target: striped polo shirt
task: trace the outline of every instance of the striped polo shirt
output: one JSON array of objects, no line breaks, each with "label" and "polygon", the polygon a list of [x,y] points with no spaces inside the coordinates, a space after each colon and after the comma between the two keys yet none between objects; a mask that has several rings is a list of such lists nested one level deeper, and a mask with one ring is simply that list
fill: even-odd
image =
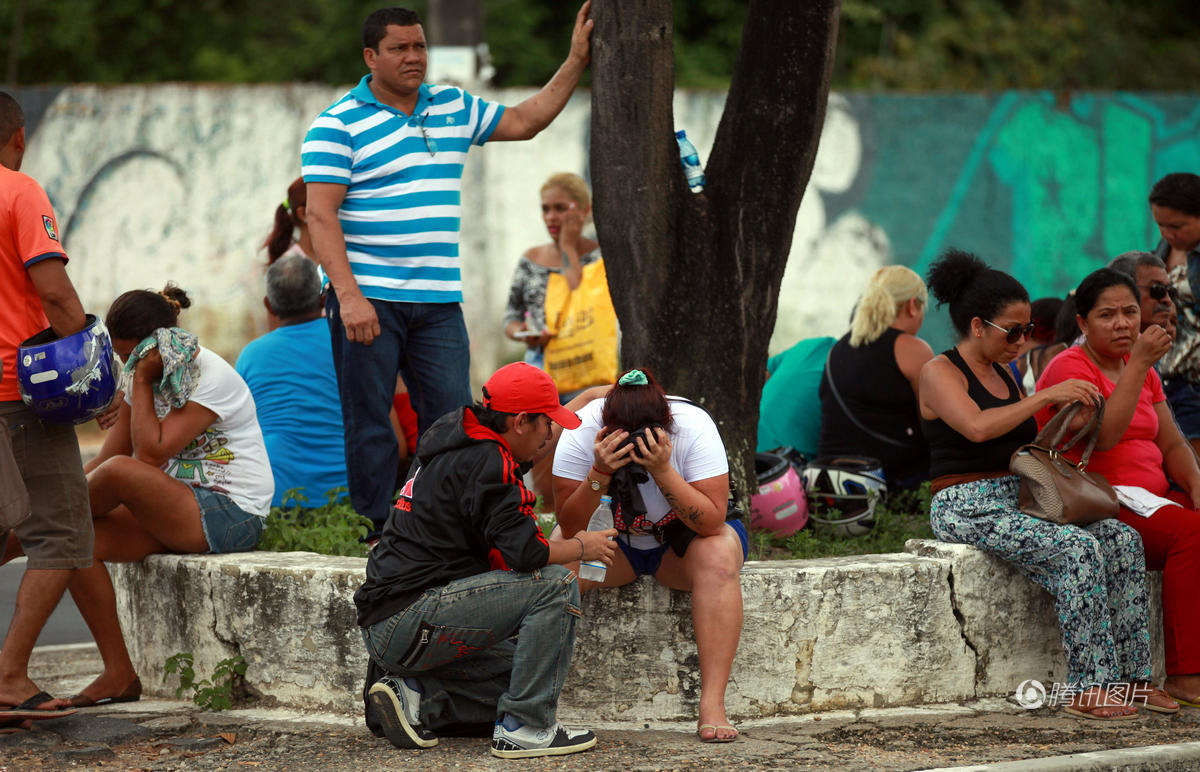
[{"label": "striped polo shirt", "polygon": [[365,297],[390,301],[431,303],[462,301],[459,249],[462,174],[469,146],[484,144],[496,129],[505,108],[478,98],[457,87],[421,85],[412,116],[378,101],[369,88],[370,75],[366,75],[352,90],[315,118],[302,144],[302,175],[306,182],[337,183],[348,187],[338,215],[344,234],[349,264]]}]

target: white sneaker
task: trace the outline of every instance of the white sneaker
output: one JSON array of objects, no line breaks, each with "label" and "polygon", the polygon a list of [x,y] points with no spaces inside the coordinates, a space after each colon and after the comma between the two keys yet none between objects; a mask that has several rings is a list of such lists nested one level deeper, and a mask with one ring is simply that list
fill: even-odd
[{"label": "white sneaker", "polygon": [[544,730],[524,725],[514,730],[507,729],[498,721],[495,726],[491,746],[492,755],[502,758],[527,758],[532,757],[570,754],[590,749],[596,745],[596,737],[591,731],[566,729],[560,722]]},{"label": "white sneaker", "polygon": [[368,693],[369,699],[381,722],[385,736],[395,747],[409,749],[420,749],[433,747],[438,744],[438,738],[433,732],[419,723],[419,710],[420,693],[407,686],[402,678],[387,676],[372,685]]}]

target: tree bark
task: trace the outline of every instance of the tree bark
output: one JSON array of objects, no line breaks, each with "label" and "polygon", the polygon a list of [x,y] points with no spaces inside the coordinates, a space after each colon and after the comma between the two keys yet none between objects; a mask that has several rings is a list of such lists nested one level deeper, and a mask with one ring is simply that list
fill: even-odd
[{"label": "tree bark", "polygon": [[745,502],[755,486],[753,459],[768,345],[775,322],[779,290],[800,202],[812,169],[823,124],[837,33],[840,0],[750,0],[729,95],[706,168],[705,191],[693,195],[686,185],[673,132],[673,83],[671,0],[608,0],[592,5],[594,26],[592,49],[591,173],[596,225],[607,268],[610,290],[622,330],[621,366],[649,368],[668,391],[697,401],[713,412],[730,457],[731,480]]}]

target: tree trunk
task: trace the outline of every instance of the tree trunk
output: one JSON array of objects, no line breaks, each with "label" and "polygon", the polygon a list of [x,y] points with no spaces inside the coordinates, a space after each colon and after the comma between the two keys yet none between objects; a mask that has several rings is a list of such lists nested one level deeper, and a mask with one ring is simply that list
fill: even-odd
[{"label": "tree trunk", "polygon": [[768,345],[775,322],[780,284],[790,247],[797,210],[812,169],[823,124],[838,24],[839,0],[751,0],[727,102],[707,165],[705,191],[693,195],[686,185],[674,136],[672,98],[674,87],[671,0],[608,0],[593,4],[591,162],[596,227],[604,253],[612,298],[622,328],[621,365],[649,368],[669,392],[695,400],[713,412],[730,456],[731,481],[745,501],[754,487],[753,457]]}]

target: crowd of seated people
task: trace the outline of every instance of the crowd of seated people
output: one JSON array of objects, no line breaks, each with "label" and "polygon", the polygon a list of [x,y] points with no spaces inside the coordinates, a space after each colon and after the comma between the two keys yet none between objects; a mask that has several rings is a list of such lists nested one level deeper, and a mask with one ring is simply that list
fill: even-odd
[{"label": "crowd of seated people", "polygon": [[[1200,624],[1188,605],[1200,575],[1200,303],[1190,278],[1200,274],[1200,176],[1174,173],[1156,183],[1148,201],[1163,238],[1153,252],[1128,252],[1086,276],[1068,298],[1031,301],[1018,279],[963,251],[948,250],[923,277],[903,265],[879,268],[859,298],[845,336],[805,340],[769,363],[762,413],[780,417],[760,430],[760,449],[787,444],[817,457],[860,456],[878,459],[892,490],[930,484],[932,529],[939,539],[976,546],[1012,564],[1053,595],[1070,681],[1080,686],[1065,709],[1075,716],[1112,721],[1200,706]],[[440,585],[408,577],[400,596],[387,578],[413,565],[420,534],[408,533],[402,506],[421,502],[415,480],[437,453],[455,454],[480,442],[495,445],[497,485],[459,503],[482,508],[479,522],[463,522],[452,552],[494,569],[510,560],[563,577],[585,559],[609,565],[603,582],[581,581],[560,600],[568,615],[578,612],[578,590],[619,587],[648,574],[667,587],[690,592],[701,685],[697,735],[704,742],[730,742],[739,736],[725,713],[725,695],[742,626],[741,568],[750,544],[745,524],[729,515],[729,465],[717,425],[704,407],[668,393],[648,371],[629,369],[614,382],[565,396],[537,369],[522,365],[488,382],[515,400],[507,411],[485,389],[482,401],[428,422],[442,444],[418,454],[414,433],[400,431],[401,457],[415,455],[397,507],[383,524],[381,548],[369,555],[367,593],[357,598],[366,645],[385,674],[369,687],[371,702],[400,747],[430,747],[436,722],[419,723],[418,706],[437,680],[411,661],[408,641],[391,641],[394,623],[447,587],[476,576],[439,575]],[[84,467],[95,537],[92,566],[76,570],[68,586],[104,658],[104,671],[75,697],[45,703],[59,710],[138,699],[143,689],[124,643],[105,562],[135,561],[154,553],[228,553],[255,549],[271,506],[286,504],[288,491],[299,490],[314,504],[347,482],[345,426],[306,212],[306,187],[298,179],[276,213],[276,229],[267,243],[266,304],[272,331],[245,347],[234,369],[178,324],[191,299],[179,287],[125,292],[108,309],[106,324],[125,367],[122,395],[99,455]],[[1022,511],[1008,459],[1061,409],[1080,402],[1074,426],[1082,426],[1103,398],[1107,402],[1090,468],[1127,492],[1118,516],[1082,526],[1055,524]],[[561,253],[576,274],[599,248],[578,234],[589,208],[559,181],[542,191],[553,245],[538,264],[552,273]],[[1151,672],[1146,568],[1163,571],[1163,618],[1167,679],[1160,689]],[[544,459],[559,526],[547,539],[530,522],[534,497],[516,471]],[[939,355],[919,336],[931,296],[947,307],[957,342]],[[603,496],[612,497],[616,544],[587,533],[589,517]],[[497,732],[517,734],[526,718],[513,708]],[[11,533],[2,545],[5,562],[23,553],[19,538]],[[538,726],[555,728],[577,746],[589,741],[552,722],[552,710]],[[503,530],[514,540],[480,553],[480,544]],[[525,331],[527,310],[508,320],[510,337]],[[1137,706],[1116,693],[1122,683],[1140,688]],[[427,494],[429,527],[438,527],[437,495]],[[532,352],[549,339],[522,337]],[[463,471],[444,459],[447,480]],[[575,622],[557,620],[567,641]],[[527,399],[540,382],[544,399]]]},{"label": "crowd of seated people", "polygon": [[[819,453],[855,454],[881,459],[889,485],[907,488],[915,483],[896,462],[910,421],[910,401],[919,406],[919,439],[929,450],[921,480],[931,480],[933,529],[940,539],[973,544],[1011,562],[1054,595],[1071,679],[1086,686],[1068,705],[1068,712],[1095,719],[1129,719],[1140,709],[1173,713],[1179,705],[1200,706],[1200,648],[1196,644],[1188,602],[1199,579],[1200,467],[1193,447],[1200,446],[1200,310],[1190,277],[1200,274],[1200,176],[1177,172],[1157,181],[1149,196],[1150,212],[1163,237],[1153,252],[1127,251],[1087,277],[1063,299],[1045,298],[1031,303],[1021,283],[972,255],[952,249],[933,265],[927,278],[931,292],[949,311],[958,342],[936,358],[925,346],[914,369],[900,345],[910,339],[915,360],[925,289],[890,294],[894,310],[883,302],[884,268],[860,299],[850,333],[837,342],[804,346],[809,386],[797,399],[812,407],[819,388]],[[1082,426],[1099,396],[1108,401],[1089,468],[1132,497],[1147,496],[1155,504],[1122,505],[1117,516],[1083,527],[1050,523],[1022,512],[1017,502],[1018,479],[1009,469],[1010,455],[1065,405],[1082,402],[1074,427]],[[1150,683],[1144,570],[1163,570],[1163,614],[1167,678],[1162,691]],[[1116,698],[1110,687],[1120,683],[1142,684],[1144,698],[1138,707]],[[862,319],[883,307],[891,315],[882,334],[864,335]]]}]

